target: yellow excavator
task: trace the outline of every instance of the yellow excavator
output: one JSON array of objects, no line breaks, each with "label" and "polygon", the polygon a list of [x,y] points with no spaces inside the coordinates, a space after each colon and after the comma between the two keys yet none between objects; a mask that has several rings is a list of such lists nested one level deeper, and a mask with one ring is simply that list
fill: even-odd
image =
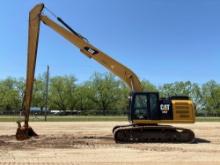
[{"label": "yellow excavator", "polygon": [[47,16],[42,13],[43,9],[48,9],[42,4],[38,4],[30,11],[29,16],[28,54],[25,93],[23,101],[22,110],[25,117],[23,126],[19,120],[16,135],[17,140],[24,140],[34,136],[38,136],[32,128],[28,125],[32,97],[34,77],[37,53],[40,24],[42,22],[79,48],[82,53],[88,57],[95,60],[124,81],[131,90],[129,98],[129,103],[128,118],[130,123],[126,125],[118,125],[113,128],[113,132],[114,140],[118,143],[154,142],[192,142],[195,137],[193,131],[183,128],[176,127],[166,124],[185,123],[195,123],[195,107],[191,99],[186,96],[172,96],[165,98],[160,98],[158,92],[145,92],[142,87],[140,81],[136,75],[128,68],[89,43],[87,39],[74,30],[59,17],[55,16],[58,22],[53,21]]}]

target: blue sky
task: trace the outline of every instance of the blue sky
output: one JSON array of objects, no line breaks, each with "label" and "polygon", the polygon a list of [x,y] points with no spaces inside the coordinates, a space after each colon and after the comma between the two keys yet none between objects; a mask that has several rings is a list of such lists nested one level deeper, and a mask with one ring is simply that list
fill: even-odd
[{"label": "blue sky", "polygon": [[[10,76],[19,78],[25,76],[26,70],[28,19],[28,12],[34,5],[40,2],[44,2],[46,6],[63,19],[77,31],[87,38],[94,45],[112,57],[129,67],[138,75],[140,79],[146,79],[157,85],[170,82],[179,81],[185,81],[189,80],[201,84],[211,79],[220,82],[220,0],[106,0],[44,0],[40,1],[34,0],[8,0],[2,2],[0,8],[1,12],[0,17],[1,22],[0,39],[0,80]],[[36,71],[36,75],[38,75],[46,70],[46,64],[50,65],[50,71],[52,76],[57,75],[68,75],[72,74],[81,82],[87,80],[95,72],[106,72],[107,70],[99,64],[81,54],[77,48],[57,34],[49,28],[42,24],[40,38]],[[50,16],[50,13],[44,12]]]}]

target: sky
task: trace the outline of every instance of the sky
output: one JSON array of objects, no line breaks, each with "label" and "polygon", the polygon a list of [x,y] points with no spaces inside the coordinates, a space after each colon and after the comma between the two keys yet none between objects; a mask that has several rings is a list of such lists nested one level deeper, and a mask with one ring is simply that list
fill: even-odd
[{"label": "sky", "polygon": [[[133,70],[141,80],[145,79],[157,85],[179,81],[191,81],[201,84],[211,80],[220,81],[220,0],[104,0],[44,0],[40,1],[36,0],[6,0],[1,2],[0,9],[1,12],[0,17],[0,79],[4,79],[9,76],[18,78],[25,77],[26,71],[27,47],[28,25],[28,14],[32,7],[41,2],[43,2],[47,7],[64,20],[75,30],[88,39],[90,43]],[[77,48],[44,24],[41,24],[41,28],[36,69],[36,76],[45,72],[47,64],[50,66],[50,76],[65,75],[74,75],[80,83],[89,79],[94,72],[104,73],[109,71],[95,61],[84,56]],[[43,12],[55,21],[55,18],[49,13],[45,11]]]}]

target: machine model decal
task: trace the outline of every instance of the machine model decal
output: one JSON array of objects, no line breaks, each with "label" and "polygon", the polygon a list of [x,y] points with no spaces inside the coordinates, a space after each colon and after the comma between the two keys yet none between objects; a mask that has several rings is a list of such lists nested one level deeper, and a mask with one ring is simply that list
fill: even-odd
[{"label": "machine model decal", "polygon": [[162,113],[163,114],[167,114],[169,110],[170,106],[170,104],[160,104],[160,109]]},{"label": "machine model decal", "polygon": [[98,51],[94,49],[89,47],[87,47],[83,48],[91,54],[94,55],[100,53]]}]

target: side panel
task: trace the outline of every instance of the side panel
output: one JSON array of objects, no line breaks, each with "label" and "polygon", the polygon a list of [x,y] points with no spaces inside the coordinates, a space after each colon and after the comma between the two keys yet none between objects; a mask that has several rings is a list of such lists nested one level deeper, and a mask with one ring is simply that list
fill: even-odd
[{"label": "side panel", "polygon": [[186,121],[186,120],[194,122],[195,120],[195,112],[193,102],[190,100],[172,100],[172,104],[173,110],[174,120],[182,121]]}]

